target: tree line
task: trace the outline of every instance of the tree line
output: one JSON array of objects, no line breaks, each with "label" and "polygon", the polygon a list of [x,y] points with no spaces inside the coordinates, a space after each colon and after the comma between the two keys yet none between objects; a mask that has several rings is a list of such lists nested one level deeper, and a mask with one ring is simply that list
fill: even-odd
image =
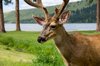
[{"label": "tree line", "polygon": [[[80,10],[72,11],[73,15],[72,17],[71,15],[69,22],[74,22],[75,21],[79,23],[80,23],[87,22],[85,23],[89,22],[87,23],[91,22],[89,23],[93,22],[91,23],[96,22],[96,31],[100,31],[100,0],[96,0],[96,4],[95,4],[90,7],[84,8]],[[86,0],[87,4],[88,5],[92,4],[94,0]],[[83,0],[83,1],[84,1],[85,0]],[[96,8],[95,9],[95,7],[96,7]],[[96,11],[96,12],[95,13],[95,11]]]},{"label": "tree line", "polygon": [[69,21],[71,23],[95,23],[96,21],[96,4],[93,4],[92,6],[80,9],[74,10],[76,11],[71,11],[71,15]]}]

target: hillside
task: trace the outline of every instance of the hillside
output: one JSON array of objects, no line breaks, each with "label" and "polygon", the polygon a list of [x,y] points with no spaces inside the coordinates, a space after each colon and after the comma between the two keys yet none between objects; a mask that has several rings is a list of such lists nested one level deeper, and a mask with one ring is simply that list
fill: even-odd
[{"label": "hillside", "polygon": [[[77,23],[85,22],[86,23],[91,22],[95,22],[96,18],[96,1],[94,0],[94,2],[90,5],[87,4],[86,1],[82,1],[69,3],[67,7],[65,8],[71,11],[72,13],[71,17],[69,21],[69,22],[74,23],[78,22]],[[34,23],[35,22],[32,17],[32,15],[43,16],[43,13],[37,9],[27,9],[25,10],[21,10],[20,13],[21,23]],[[15,11],[11,11],[13,12],[5,13],[5,22],[8,23],[15,23]],[[55,6],[50,6],[52,7],[47,7],[48,10],[50,14],[53,14],[54,12]],[[57,4],[56,8],[58,6]]]}]

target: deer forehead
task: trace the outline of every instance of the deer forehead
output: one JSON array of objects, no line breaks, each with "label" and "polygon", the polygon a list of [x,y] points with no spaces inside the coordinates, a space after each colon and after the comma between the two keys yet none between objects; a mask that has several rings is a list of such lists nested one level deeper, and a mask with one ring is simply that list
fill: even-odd
[{"label": "deer forehead", "polygon": [[44,26],[46,26],[57,25],[56,22],[47,22],[47,24],[46,22]]},{"label": "deer forehead", "polygon": [[55,20],[54,22],[51,22],[50,25],[56,25],[56,24]]},{"label": "deer forehead", "polygon": [[47,20],[49,21],[45,21],[47,25],[56,25],[57,24],[56,20],[52,19]]}]

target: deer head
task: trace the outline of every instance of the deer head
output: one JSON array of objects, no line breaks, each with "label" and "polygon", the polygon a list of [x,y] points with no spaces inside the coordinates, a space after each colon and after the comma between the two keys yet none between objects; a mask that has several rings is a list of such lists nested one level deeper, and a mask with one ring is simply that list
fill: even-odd
[{"label": "deer head", "polygon": [[55,37],[57,33],[56,34],[56,30],[59,30],[59,27],[63,26],[64,23],[67,22],[68,18],[70,14],[70,12],[68,11],[64,11],[65,8],[69,1],[70,0],[63,0],[63,2],[59,9],[57,7],[55,10],[55,14],[56,15],[52,16],[49,15],[47,10],[43,5],[41,0],[36,0],[36,2],[35,3],[30,0],[24,0],[26,3],[32,6],[36,7],[40,9],[44,12],[45,16],[45,18],[37,17],[33,16],[33,17],[36,21],[37,23],[43,26],[43,29],[39,37],[38,38],[38,42],[40,43],[45,42],[50,39]]}]

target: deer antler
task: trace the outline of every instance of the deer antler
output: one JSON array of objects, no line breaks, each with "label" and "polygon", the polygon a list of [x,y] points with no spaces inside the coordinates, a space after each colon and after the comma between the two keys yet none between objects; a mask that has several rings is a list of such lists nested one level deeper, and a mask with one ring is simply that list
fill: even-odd
[{"label": "deer antler", "polygon": [[70,0],[63,0],[63,2],[59,9],[57,14],[55,14],[53,18],[58,19],[59,17],[62,13],[69,1]]},{"label": "deer antler", "polygon": [[44,11],[46,21],[47,20],[48,20],[49,15],[47,10],[43,5],[41,0],[36,0],[36,3],[32,2],[32,0],[24,0],[26,3],[34,7],[36,7]]}]

